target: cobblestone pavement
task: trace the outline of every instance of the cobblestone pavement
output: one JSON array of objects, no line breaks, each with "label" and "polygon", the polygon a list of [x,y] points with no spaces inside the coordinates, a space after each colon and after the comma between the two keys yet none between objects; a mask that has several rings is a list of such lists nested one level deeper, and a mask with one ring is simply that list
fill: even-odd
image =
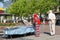
[{"label": "cobblestone pavement", "polygon": [[[40,37],[35,37],[34,35],[30,35],[21,37],[17,37],[13,38],[12,39],[12,40],[54,40],[60,40],[60,26],[56,26],[56,35],[54,36],[47,35],[49,34],[49,26],[47,25],[41,25],[40,28]],[[1,38],[0,36],[0,40],[11,40],[10,38],[5,39],[7,38]]]}]

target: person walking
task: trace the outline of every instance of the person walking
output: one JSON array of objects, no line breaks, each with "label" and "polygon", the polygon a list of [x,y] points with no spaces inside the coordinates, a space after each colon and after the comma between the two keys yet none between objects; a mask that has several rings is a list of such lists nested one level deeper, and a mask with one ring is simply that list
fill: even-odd
[{"label": "person walking", "polygon": [[55,27],[56,19],[55,14],[51,11],[53,10],[49,10],[48,19],[49,21],[50,33],[51,36],[55,35]]},{"label": "person walking", "polygon": [[33,21],[35,32],[35,36],[38,37],[39,37],[40,32],[39,28],[40,24],[40,20],[37,14],[35,12],[33,15]]}]

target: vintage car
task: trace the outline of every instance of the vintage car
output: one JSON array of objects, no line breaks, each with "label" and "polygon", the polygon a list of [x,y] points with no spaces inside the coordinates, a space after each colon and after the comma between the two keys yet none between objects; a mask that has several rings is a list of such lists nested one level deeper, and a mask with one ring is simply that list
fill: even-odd
[{"label": "vintage car", "polygon": [[[56,25],[60,25],[60,12],[54,12],[56,16]],[[46,16],[45,20],[48,22],[49,21],[48,18],[48,14],[46,14]]]},{"label": "vintage car", "polygon": [[60,25],[60,12],[55,12],[56,18],[56,25]]}]

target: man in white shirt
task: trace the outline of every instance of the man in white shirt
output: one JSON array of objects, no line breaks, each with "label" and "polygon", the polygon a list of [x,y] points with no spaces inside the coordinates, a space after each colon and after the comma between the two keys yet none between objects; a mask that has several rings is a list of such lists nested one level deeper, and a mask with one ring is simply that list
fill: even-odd
[{"label": "man in white shirt", "polygon": [[54,19],[56,19],[55,14],[51,11],[53,10],[50,10],[48,16],[49,21],[50,33],[51,35],[55,35],[55,24],[56,20]]}]

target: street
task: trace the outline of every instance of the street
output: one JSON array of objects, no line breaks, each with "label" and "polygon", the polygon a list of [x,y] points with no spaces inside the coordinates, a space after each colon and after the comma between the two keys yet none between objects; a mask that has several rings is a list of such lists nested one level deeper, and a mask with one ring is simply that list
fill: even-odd
[{"label": "street", "polygon": [[49,26],[47,25],[41,25],[40,28],[40,37],[35,37],[32,33],[30,36],[30,34],[22,36],[18,35],[19,36],[14,35],[16,36],[13,36],[13,38],[4,38],[0,37],[0,40],[60,40],[60,26],[57,26],[56,24],[56,35],[54,36],[50,36],[49,33]]}]

